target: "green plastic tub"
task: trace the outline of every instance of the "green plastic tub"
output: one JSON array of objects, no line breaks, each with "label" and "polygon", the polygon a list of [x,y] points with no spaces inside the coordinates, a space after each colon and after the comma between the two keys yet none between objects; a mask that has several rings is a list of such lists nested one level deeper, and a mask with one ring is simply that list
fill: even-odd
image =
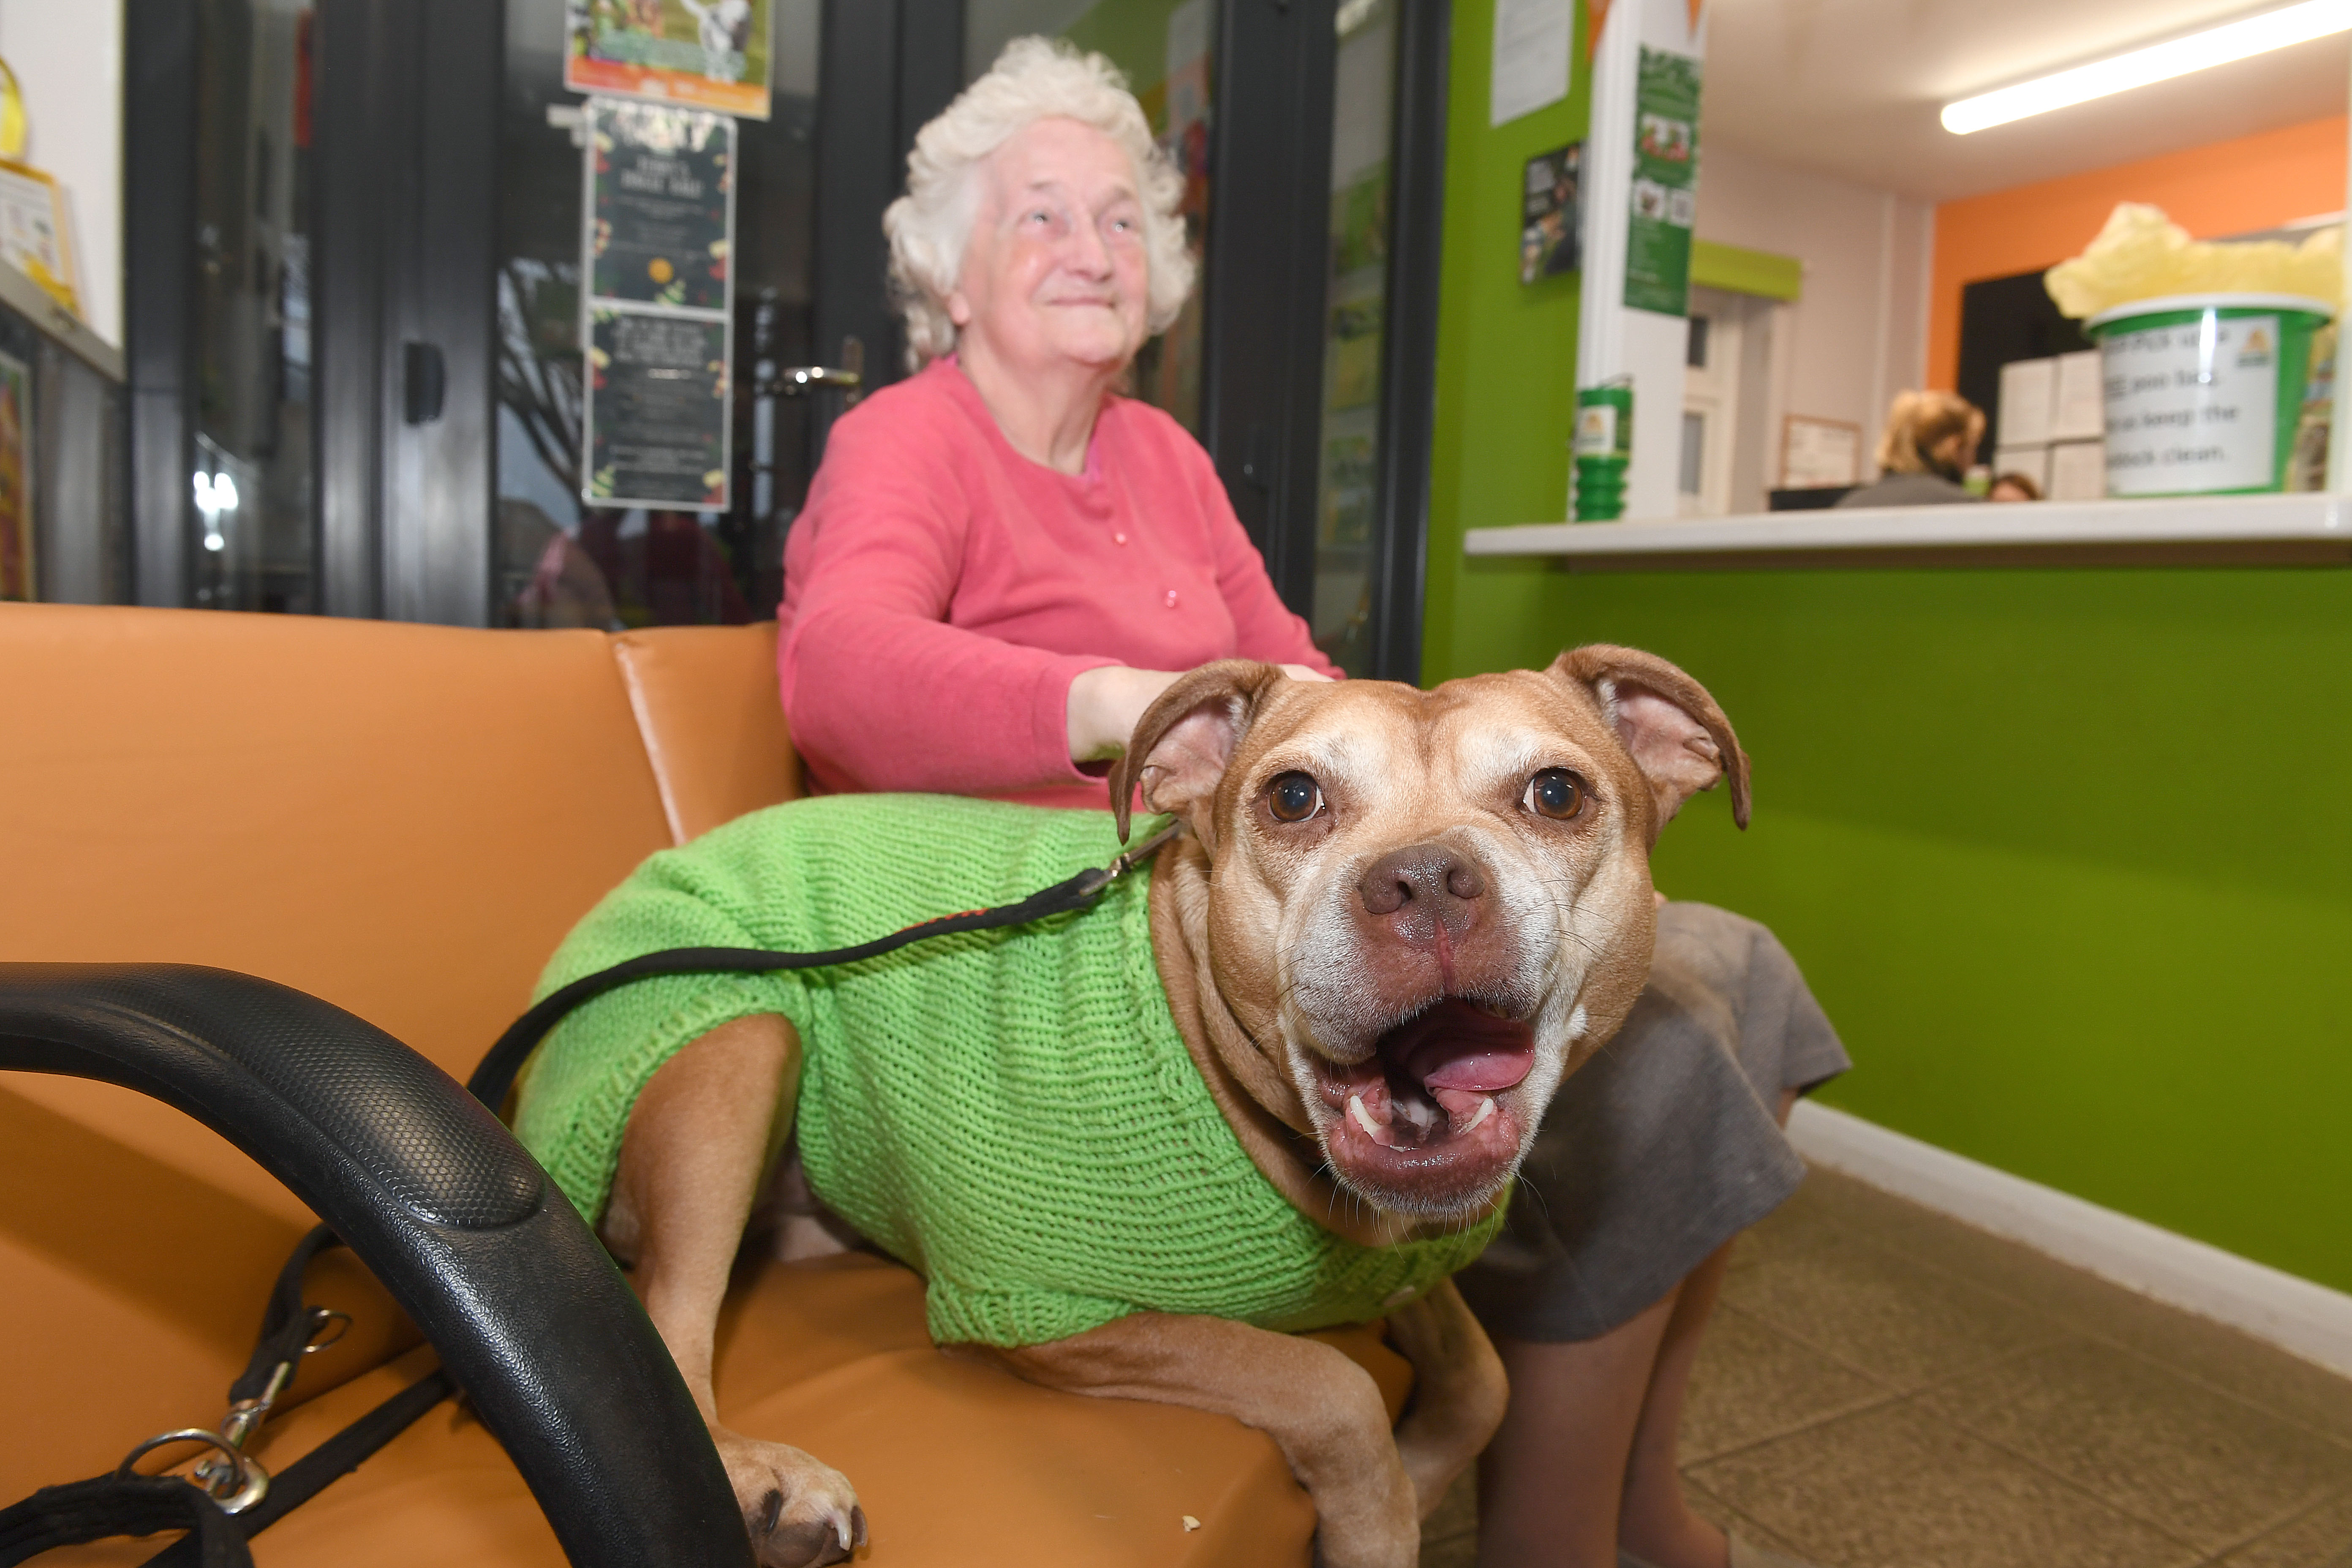
[{"label": "green plastic tub", "polygon": [[2314,336],[2336,313],[2327,302],[2297,296],[2219,293],[2158,298],[2116,307],[2089,319],[2084,330],[2102,349],[2105,384],[2106,491],[2116,497],[2264,493],[2285,489],[2310,367]]}]

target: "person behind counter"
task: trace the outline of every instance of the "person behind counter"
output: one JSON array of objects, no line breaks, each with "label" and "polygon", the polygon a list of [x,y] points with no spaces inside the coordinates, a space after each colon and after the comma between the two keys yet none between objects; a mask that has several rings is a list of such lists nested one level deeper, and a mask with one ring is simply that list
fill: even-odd
[{"label": "person behind counter", "polygon": [[1979,498],[1966,490],[1961,479],[1982,438],[1986,424],[1982,412],[1955,393],[1916,389],[1895,395],[1875,454],[1881,478],[1845,495],[1835,503],[1838,508],[1918,506],[1977,501]]}]

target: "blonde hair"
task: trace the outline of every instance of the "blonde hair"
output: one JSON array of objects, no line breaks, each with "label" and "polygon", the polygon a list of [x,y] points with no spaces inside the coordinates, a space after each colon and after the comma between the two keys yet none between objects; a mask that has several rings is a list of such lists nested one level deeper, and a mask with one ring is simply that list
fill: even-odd
[{"label": "blonde hair", "polygon": [[[1938,468],[1929,455],[1955,435],[1981,437],[1985,419],[1980,410],[1955,393],[1937,390],[1909,390],[1895,395],[1876,449],[1876,461],[1883,473],[1902,474],[1930,472]],[[1963,457],[1961,468],[1973,459],[1973,452]]]},{"label": "blonde hair", "polygon": [[1180,211],[1185,179],[1153,141],[1143,112],[1117,68],[1100,54],[1083,54],[1065,41],[1031,37],[1010,41],[992,67],[921,130],[908,156],[906,191],[883,215],[890,253],[888,277],[891,297],[906,323],[909,370],[954,351],[958,332],[944,302],[959,283],[967,241],[979,207],[978,166],[1013,135],[1043,118],[1070,118],[1103,132],[1126,152],[1136,178],[1147,267],[1147,333],[1158,333],[1176,320],[1195,275]]}]

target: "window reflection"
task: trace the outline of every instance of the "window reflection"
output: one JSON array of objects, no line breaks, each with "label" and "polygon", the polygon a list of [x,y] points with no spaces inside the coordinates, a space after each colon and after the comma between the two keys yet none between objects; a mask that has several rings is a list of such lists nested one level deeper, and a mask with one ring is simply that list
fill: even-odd
[{"label": "window reflection", "polygon": [[203,0],[196,14],[199,48],[195,208],[197,229],[194,499],[194,603],[209,608],[306,613],[315,610],[310,275],[310,168],[313,9],[294,0]]},{"label": "window reflection", "polygon": [[1393,96],[1395,18],[1393,0],[1349,0],[1339,16],[1323,417],[1317,520],[1317,552],[1311,625],[1318,648],[1352,675],[1369,674],[1377,547],[1380,420],[1390,232],[1390,153]]}]

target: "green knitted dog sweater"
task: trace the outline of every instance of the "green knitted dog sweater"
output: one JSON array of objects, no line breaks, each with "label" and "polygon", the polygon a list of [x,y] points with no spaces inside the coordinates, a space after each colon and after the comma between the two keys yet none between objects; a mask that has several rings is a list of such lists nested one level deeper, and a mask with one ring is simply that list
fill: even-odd
[{"label": "green knitted dog sweater", "polygon": [[[646,1081],[676,1050],[725,1022],[776,1013],[793,1024],[804,1049],[795,1124],[812,1189],[866,1237],[924,1276],[933,1339],[1013,1347],[1057,1341],[1139,1310],[1212,1314],[1285,1331],[1368,1321],[1427,1289],[1478,1256],[1502,1215],[1446,1237],[1378,1249],[1347,1241],[1298,1213],[1255,1168],[1219,1111],[1172,1022],[1151,952],[1145,873],[1118,881],[1094,909],[1023,927],[939,938],[847,967],[764,975],[681,976],[642,981],[583,1006],[549,1037],[522,1075],[515,1131],[584,1215],[602,1217],[629,1111]],[[548,966],[538,994],[642,952],[684,945],[814,951],[849,945],[940,914],[1009,902],[1118,853],[1109,815],[930,796],[850,795],[799,801],[751,815],[648,860],[579,924]]]}]

